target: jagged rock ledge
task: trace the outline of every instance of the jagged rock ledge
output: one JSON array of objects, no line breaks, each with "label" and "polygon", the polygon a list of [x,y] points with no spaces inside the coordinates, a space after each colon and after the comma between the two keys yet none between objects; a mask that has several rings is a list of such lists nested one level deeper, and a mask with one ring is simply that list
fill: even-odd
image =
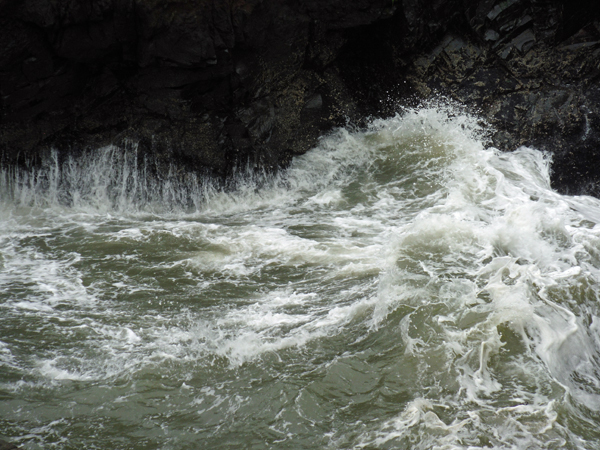
[{"label": "jagged rock ledge", "polygon": [[307,151],[324,132],[349,120],[359,123],[369,115],[383,116],[393,113],[397,104],[442,93],[476,109],[496,127],[495,144],[504,151],[530,144],[554,153],[553,185],[562,192],[600,195],[600,134],[600,3],[592,1],[526,0],[193,0],[0,0],[0,150],[3,165],[35,164],[49,148],[56,147],[66,154],[113,143],[137,142],[139,151],[166,163],[224,178],[237,166],[249,162],[265,168],[285,166],[293,155]]}]

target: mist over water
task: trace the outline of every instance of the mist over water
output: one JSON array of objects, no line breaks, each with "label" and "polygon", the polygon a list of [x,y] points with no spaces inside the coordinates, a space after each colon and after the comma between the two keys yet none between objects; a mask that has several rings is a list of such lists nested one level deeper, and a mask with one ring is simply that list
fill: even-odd
[{"label": "mist over water", "polygon": [[590,197],[564,197],[549,189],[549,156],[529,147],[503,154],[489,146],[487,125],[454,107],[440,104],[402,112],[393,118],[374,121],[367,130],[340,129],[323,138],[315,149],[295,159],[288,170],[273,177],[242,170],[231,189],[221,189],[208,181],[173,171],[156,177],[135,154],[110,147],[65,162],[52,157],[43,168],[28,172],[4,168],[0,174],[0,435],[27,448],[213,449],[476,449],[599,449],[600,443],[600,317],[598,295],[600,276],[600,201]]}]

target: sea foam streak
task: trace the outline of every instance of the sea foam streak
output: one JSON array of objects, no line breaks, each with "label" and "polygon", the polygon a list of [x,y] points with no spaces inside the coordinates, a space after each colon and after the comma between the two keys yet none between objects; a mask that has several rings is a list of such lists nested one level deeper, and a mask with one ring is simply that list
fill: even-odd
[{"label": "sea foam streak", "polygon": [[[600,413],[600,326],[597,288],[600,277],[600,201],[587,197],[563,197],[549,189],[549,156],[527,147],[506,154],[489,147],[487,126],[453,106],[440,104],[407,111],[358,131],[340,129],[323,138],[317,148],[294,160],[290,168],[274,177],[245,171],[228,191],[184,173],[157,179],[137,157],[111,147],[60,164],[56,158],[34,173],[5,170],[2,174],[0,297],[0,365],[7,370],[0,387],[8,401],[0,417],[0,432],[33,442],[23,430],[39,429],[34,438],[46,444],[64,445],[67,432],[74,448],[92,445],[131,448],[136,440],[115,441],[117,430],[146,423],[148,445],[177,448],[200,442],[211,448],[231,448],[233,435],[249,436],[257,447],[320,448],[597,448]],[[48,415],[44,396],[81,403]],[[69,427],[93,416],[97,431],[69,432]]]}]

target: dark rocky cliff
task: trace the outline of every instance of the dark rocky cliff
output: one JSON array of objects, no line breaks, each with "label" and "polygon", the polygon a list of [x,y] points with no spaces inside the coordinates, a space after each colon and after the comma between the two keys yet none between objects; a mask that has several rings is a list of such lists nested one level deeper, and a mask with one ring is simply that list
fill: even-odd
[{"label": "dark rocky cliff", "polygon": [[554,186],[565,192],[600,194],[600,132],[600,4],[590,1],[516,0],[0,0],[0,149],[3,164],[35,164],[50,146],[66,153],[113,143],[120,145],[136,142],[139,152],[179,166],[225,178],[235,166],[249,162],[268,168],[285,165],[293,155],[307,151],[322,133],[349,120],[360,124],[367,115],[390,115],[400,103],[443,93],[477,109],[496,126],[495,145],[507,151],[525,143],[554,152]]}]

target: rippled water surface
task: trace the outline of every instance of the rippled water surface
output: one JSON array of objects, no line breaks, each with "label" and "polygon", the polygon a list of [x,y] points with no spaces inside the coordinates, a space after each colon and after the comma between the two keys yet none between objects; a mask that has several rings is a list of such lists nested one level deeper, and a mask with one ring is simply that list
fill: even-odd
[{"label": "rippled water surface", "polygon": [[527,147],[505,155],[488,146],[483,124],[451,107],[439,106],[406,111],[391,119],[375,121],[367,131],[337,130],[276,178],[240,176],[235,190],[225,193],[193,177],[152,179],[134,158],[114,148],[101,149],[79,160],[49,161],[44,169],[27,173],[3,169],[0,178],[0,436],[29,449],[475,449],[600,449],[600,200],[561,196],[549,189],[547,157]]}]

